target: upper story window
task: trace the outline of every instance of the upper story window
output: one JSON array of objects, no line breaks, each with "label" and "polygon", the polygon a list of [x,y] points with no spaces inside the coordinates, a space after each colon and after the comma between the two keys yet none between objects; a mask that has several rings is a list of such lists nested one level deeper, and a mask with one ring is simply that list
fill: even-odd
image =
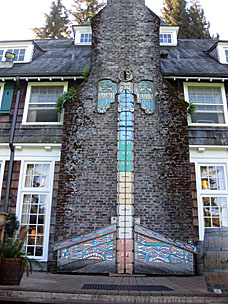
[{"label": "upper story window", "polygon": [[201,125],[218,126],[227,124],[227,108],[225,92],[224,85],[222,84],[204,84],[184,83],[185,98],[187,101],[196,105],[196,111],[190,116],[189,123],[193,125]]},{"label": "upper story window", "polygon": [[23,124],[59,124],[62,119],[62,114],[57,112],[56,105],[57,98],[63,94],[63,92],[67,90],[67,83],[29,83],[28,86],[25,103],[25,108],[23,118]]},{"label": "upper story window", "polygon": [[163,44],[171,44],[172,42],[172,35],[169,33],[165,33],[167,34],[163,33],[161,34],[160,35],[160,43]]},{"label": "upper story window", "polygon": [[177,44],[177,37],[179,29],[179,27],[173,26],[160,26],[160,44],[161,46],[164,45],[176,46]]},{"label": "upper story window", "polygon": [[[13,61],[24,61],[25,57],[25,51],[27,50],[23,49],[8,49],[7,52],[12,53],[16,56],[14,57]],[[10,61],[10,60],[6,58],[6,61]]]},{"label": "upper story window", "polygon": [[22,41],[18,42],[5,42],[0,43],[0,61],[11,61],[11,59],[6,58],[6,53],[12,53],[14,54],[14,58],[12,61],[19,63],[28,62],[29,62],[33,59],[32,58],[34,47],[34,45],[32,41]]},{"label": "upper story window", "polygon": [[92,41],[92,34],[90,33],[82,33],[80,37],[80,42],[83,43],[91,43]]},{"label": "upper story window", "polygon": [[228,50],[225,50],[226,63],[227,62],[228,64]]},{"label": "upper story window", "polygon": [[92,33],[91,26],[89,25],[77,25],[73,26],[74,37],[75,41],[75,45],[90,45],[92,41]]}]

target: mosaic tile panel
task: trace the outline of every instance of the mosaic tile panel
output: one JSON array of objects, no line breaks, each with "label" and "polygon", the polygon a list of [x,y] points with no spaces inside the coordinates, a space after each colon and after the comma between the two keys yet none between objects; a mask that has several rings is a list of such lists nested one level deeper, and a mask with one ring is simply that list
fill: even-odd
[{"label": "mosaic tile panel", "polygon": [[137,235],[138,249],[138,257],[139,261],[144,262],[149,262],[147,263],[155,262],[176,263],[190,263],[190,254],[189,252],[182,249],[179,249],[175,247],[168,244],[163,243],[143,236]]},{"label": "mosaic tile panel", "polygon": [[175,246],[181,248],[190,252],[196,252],[197,250],[198,249],[194,246],[190,244],[184,243],[180,241],[176,240],[173,240],[157,233],[151,230],[150,230],[138,225],[136,225],[135,228],[135,232],[141,234],[150,238],[152,238],[162,242],[166,243],[170,245],[174,245]]},{"label": "mosaic tile panel", "polygon": [[135,84],[135,92],[137,96],[137,102],[141,104],[141,108],[145,111],[146,114],[153,114],[154,110],[154,86],[152,81],[142,81],[140,82]]},{"label": "mosaic tile panel", "polygon": [[112,260],[113,258],[114,234],[110,234],[106,236],[105,236],[92,240],[88,242],[82,243],[78,245],[72,246],[72,247],[60,250],[60,251],[59,255],[60,259],[75,260],[85,260],[92,259],[92,260],[96,259],[105,261],[106,260]]},{"label": "mosaic tile panel", "polygon": [[99,113],[105,113],[110,106],[115,100],[115,96],[117,92],[117,84],[114,82],[110,80],[101,80],[99,81],[98,90],[98,103],[97,108]]}]

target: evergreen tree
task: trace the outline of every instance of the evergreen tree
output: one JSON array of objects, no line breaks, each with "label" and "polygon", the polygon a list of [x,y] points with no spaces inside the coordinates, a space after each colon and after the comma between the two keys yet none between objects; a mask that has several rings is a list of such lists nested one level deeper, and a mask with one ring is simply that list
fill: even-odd
[{"label": "evergreen tree", "polygon": [[68,28],[69,24],[68,13],[65,7],[62,5],[61,0],[57,0],[57,2],[53,1],[51,6],[50,13],[49,15],[45,13],[45,23],[44,27],[38,28],[34,28],[33,30],[34,34],[35,32],[36,38],[47,39],[58,39],[70,37]]},{"label": "evergreen tree", "polygon": [[200,5],[199,0],[191,0],[189,10],[187,7],[187,0],[164,0],[164,7],[162,13],[162,18],[170,25],[176,25],[180,27],[179,32],[179,38],[191,38],[196,39],[211,38],[209,31],[210,24],[206,20],[204,12]]},{"label": "evergreen tree", "polygon": [[199,1],[200,0],[191,0],[191,5],[189,9],[190,25],[190,34],[191,38],[202,39],[206,39],[211,38],[209,31],[210,25],[210,23],[206,21],[205,14],[204,16],[204,11],[201,7]]},{"label": "evergreen tree", "polygon": [[74,0],[74,4],[72,5],[74,8],[74,9],[71,13],[77,24],[82,25],[89,21],[91,17],[95,15],[98,11],[104,7],[104,1],[92,0]]},{"label": "evergreen tree", "polygon": [[179,38],[190,38],[188,36],[186,37],[186,35],[188,32],[189,25],[190,21],[186,6],[187,4],[185,0],[164,0],[164,7],[162,13],[162,18],[170,25],[176,26],[180,26],[179,33]]}]

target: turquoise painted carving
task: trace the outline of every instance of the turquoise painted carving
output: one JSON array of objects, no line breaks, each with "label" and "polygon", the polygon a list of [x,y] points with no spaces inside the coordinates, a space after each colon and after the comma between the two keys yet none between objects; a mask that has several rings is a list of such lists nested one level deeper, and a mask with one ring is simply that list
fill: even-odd
[{"label": "turquoise painted carving", "polygon": [[138,240],[138,257],[139,261],[144,262],[150,262],[148,263],[155,262],[176,263],[185,263],[189,264],[190,262],[190,254],[189,252],[182,249],[177,248],[168,244],[163,243],[158,241],[154,239],[150,239],[146,237],[138,235],[137,242]]},{"label": "turquoise painted carving", "polygon": [[132,151],[133,149],[133,145],[132,141],[120,141],[119,144],[119,150],[122,151]]},{"label": "turquoise painted carving", "polygon": [[98,91],[98,100],[97,109],[99,113],[105,113],[110,106],[111,104],[115,102],[115,96],[117,92],[117,84],[114,82],[110,80],[101,80],[100,82],[99,80]]},{"label": "turquoise painted carving", "polygon": [[146,114],[153,114],[154,110],[154,89],[153,82],[151,81],[140,81],[142,82],[136,83],[135,88],[135,92],[137,96],[137,102],[141,104],[141,108],[144,110]]},{"label": "turquoise painted carving", "polygon": [[119,161],[119,171],[122,172],[131,172],[133,169],[133,165],[132,161]]},{"label": "turquoise painted carving", "polygon": [[100,237],[96,239],[67,248],[60,250],[60,258],[62,259],[73,260],[86,260],[90,259],[95,260],[95,259],[100,260],[112,260],[113,258],[113,253],[114,237],[113,233],[108,235]]}]

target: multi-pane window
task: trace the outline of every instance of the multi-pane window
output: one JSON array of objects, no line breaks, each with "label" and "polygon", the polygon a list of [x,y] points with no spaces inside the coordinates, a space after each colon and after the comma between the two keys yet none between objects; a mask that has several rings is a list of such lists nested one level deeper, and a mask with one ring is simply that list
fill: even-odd
[{"label": "multi-pane window", "polygon": [[0,50],[0,61],[3,61],[3,58],[4,50]]},{"label": "multi-pane window", "polygon": [[21,225],[28,225],[29,229],[25,243],[25,248],[27,255],[32,257],[41,259],[44,258],[45,252],[45,243],[46,245],[48,219],[50,207],[50,192],[52,183],[50,179],[51,175],[51,167],[50,163],[27,163],[25,166],[25,172],[23,181],[22,192],[21,206],[20,215],[20,221]]},{"label": "multi-pane window", "polygon": [[228,227],[228,218],[227,183],[225,171],[225,166],[221,165],[200,165],[200,198],[202,206],[203,218],[203,222],[204,228],[219,227]]},{"label": "multi-pane window", "polygon": [[90,33],[82,33],[80,37],[80,42],[83,43],[91,43],[92,41],[92,34]]},{"label": "multi-pane window", "polygon": [[[16,56],[14,57],[13,61],[24,61],[25,55],[25,51],[27,50],[23,49],[8,49],[7,52],[12,53]],[[10,59],[6,59],[6,61],[10,61]]]},{"label": "multi-pane window", "polygon": [[160,37],[160,43],[163,44],[161,43],[166,44],[171,44],[172,42],[172,35],[168,33],[166,34],[162,34],[161,32]]},{"label": "multi-pane window", "polygon": [[64,85],[30,85],[28,91],[26,98],[27,106],[27,115],[25,114],[26,118],[23,119],[23,122],[32,123],[59,123],[61,119],[61,113],[57,112],[56,106],[56,102],[59,96],[63,95]]},{"label": "multi-pane window", "polygon": [[217,85],[211,86],[202,86],[204,85],[196,86],[188,84],[187,89],[187,98],[188,102],[192,103],[196,106],[196,110],[191,116],[191,123],[204,124],[226,124],[226,115],[225,117],[226,105],[222,92],[222,88],[220,85],[216,86]]},{"label": "multi-pane window", "polygon": [[226,63],[227,62],[228,64],[228,50],[225,50]]}]

